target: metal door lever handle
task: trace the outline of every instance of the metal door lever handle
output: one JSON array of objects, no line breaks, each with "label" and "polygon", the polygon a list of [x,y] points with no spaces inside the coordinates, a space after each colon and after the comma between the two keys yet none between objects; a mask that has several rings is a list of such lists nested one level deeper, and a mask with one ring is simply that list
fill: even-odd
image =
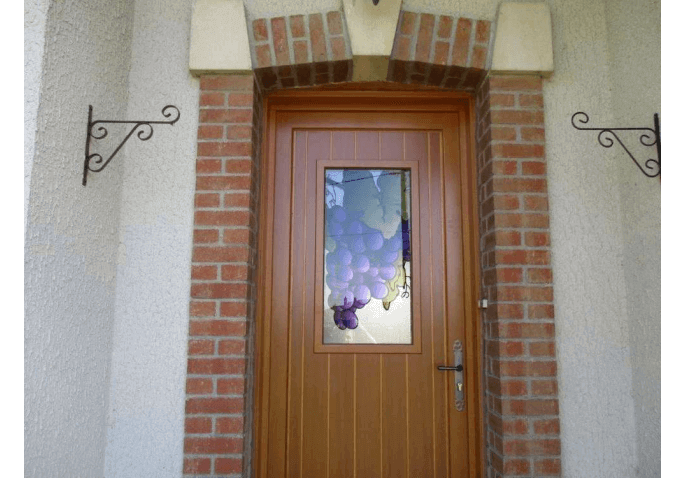
[{"label": "metal door lever handle", "polygon": [[463,350],[461,340],[456,340],[453,345],[454,359],[454,366],[438,365],[437,368],[440,371],[450,371],[455,372],[454,383],[455,408],[459,411],[464,411],[465,407],[464,395],[463,358]]},{"label": "metal door lever handle", "polygon": [[463,367],[460,363],[460,365],[454,366],[438,366],[437,369],[443,371],[454,371],[461,372],[463,371]]}]

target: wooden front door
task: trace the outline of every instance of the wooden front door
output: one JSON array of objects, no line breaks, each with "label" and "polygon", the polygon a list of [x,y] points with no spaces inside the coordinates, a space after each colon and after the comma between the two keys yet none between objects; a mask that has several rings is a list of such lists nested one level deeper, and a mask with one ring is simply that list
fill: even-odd
[{"label": "wooden front door", "polygon": [[[476,318],[478,273],[476,264],[474,169],[471,147],[470,101],[465,97],[391,93],[321,94],[286,94],[270,98],[267,105],[267,139],[262,181],[260,260],[256,395],[256,477],[350,478],[397,477],[466,477],[482,475],[479,334]],[[322,328],[333,327],[334,299],[322,296],[339,284],[325,286],[326,223],[326,179],[323,172],[339,168],[378,179],[382,171],[405,171],[412,187],[403,206],[411,202],[412,219],[398,226],[398,236],[403,226],[403,240],[412,236],[411,271],[402,283],[405,300],[411,301],[410,341],[404,344],[343,342],[323,345]],[[454,346],[460,347],[465,361],[459,394],[454,371],[438,371],[438,365],[454,365]],[[338,314],[335,326],[354,328]],[[397,265],[410,260],[409,248],[404,259],[394,255]],[[340,305],[348,301],[340,291]],[[359,318],[360,330],[364,328],[364,318]]]}]

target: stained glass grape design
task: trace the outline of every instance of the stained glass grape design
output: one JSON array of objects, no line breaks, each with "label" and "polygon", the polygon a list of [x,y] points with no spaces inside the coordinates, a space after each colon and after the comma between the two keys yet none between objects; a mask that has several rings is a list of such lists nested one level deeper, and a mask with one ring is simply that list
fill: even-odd
[{"label": "stained glass grape design", "polygon": [[359,322],[358,311],[373,301],[381,301],[384,310],[388,311],[392,303],[398,296],[409,297],[409,285],[408,264],[411,258],[410,223],[410,174],[408,170],[328,169],[326,173],[325,262],[325,280],[330,292],[325,298],[327,306],[333,310],[333,321],[340,330],[357,329]]}]

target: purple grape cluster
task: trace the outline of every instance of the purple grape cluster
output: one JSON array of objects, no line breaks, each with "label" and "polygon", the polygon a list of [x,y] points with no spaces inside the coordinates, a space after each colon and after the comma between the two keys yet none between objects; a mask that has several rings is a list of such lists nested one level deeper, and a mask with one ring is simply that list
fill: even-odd
[{"label": "purple grape cluster", "polygon": [[364,224],[360,219],[364,213],[360,211],[350,211],[335,204],[327,210],[326,225],[329,252],[326,256],[326,282],[331,291],[327,305],[334,310],[334,321],[339,330],[354,329],[358,326],[357,310],[363,308],[372,298],[383,299],[389,292],[389,282],[396,276],[397,272],[395,264],[399,257],[404,257],[403,226],[399,224],[397,232],[386,240],[381,232]]}]

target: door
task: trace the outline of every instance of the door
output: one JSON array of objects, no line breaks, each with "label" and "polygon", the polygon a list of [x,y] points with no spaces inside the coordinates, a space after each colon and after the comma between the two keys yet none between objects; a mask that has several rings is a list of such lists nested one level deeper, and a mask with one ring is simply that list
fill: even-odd
[{"label": "door", "polygon": [[[257,347],[256,468],[258,477],[457,477],[480,476],[481,465],[478,342],[474,221],[474,173],[471,169],[469,103],[467,99],[386,95],[386,100],[319,95],[272,99],[268,111],[267,159],[263,173],[260,254],[261,258]],[[441,371],[437,367],[454,365],[464,361],[463,371]]]}]

